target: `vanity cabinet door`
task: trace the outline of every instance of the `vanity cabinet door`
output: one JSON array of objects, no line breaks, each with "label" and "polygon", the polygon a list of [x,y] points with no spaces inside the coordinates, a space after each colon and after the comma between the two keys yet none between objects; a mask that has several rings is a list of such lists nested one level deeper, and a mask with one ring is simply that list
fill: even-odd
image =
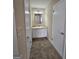
[{"label": "vanity cabinet door", "polygon": [[40,28],[35,28],[37,29],[33,29],[32,34],[33,32],[32,36],[33,34],[33,38],[38,38],[43,37],[47,37],[47,29],[45,28],[46,29]]}]

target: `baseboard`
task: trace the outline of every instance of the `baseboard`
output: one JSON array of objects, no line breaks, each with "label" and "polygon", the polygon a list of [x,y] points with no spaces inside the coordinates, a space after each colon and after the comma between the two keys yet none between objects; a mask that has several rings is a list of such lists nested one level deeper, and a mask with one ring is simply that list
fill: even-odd
[{"label": "baseboard", "polygon": [[53,44],[52,40],[50,38],[49,41],[56,51],[61,58],[64,59],[62,57],[57,50]]}]

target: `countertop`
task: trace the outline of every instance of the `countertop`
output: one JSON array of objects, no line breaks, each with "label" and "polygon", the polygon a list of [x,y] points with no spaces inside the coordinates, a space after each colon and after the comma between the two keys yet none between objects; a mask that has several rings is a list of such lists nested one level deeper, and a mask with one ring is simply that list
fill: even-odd
[{"label": "countertop", "polygon": [[32,27],[32,29],[43,29],[48,27],[45,26],[34,26],[36,27]]}]

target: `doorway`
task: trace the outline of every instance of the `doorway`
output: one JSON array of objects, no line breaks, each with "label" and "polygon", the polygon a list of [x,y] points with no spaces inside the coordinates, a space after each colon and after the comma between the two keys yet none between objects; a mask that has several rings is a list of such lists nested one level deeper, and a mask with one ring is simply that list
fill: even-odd
[{"label": "doorway", "polygon": [[[16,30],[17,42],[14,42],[17,44],[18,52],[18,56],[22,57],[20,58],[23,59],[63,59],[65,58],[64,54],[65,56],[65,21],[66,23],[65,19],[66,21],[65,16],[66,18],[65,14],[66,14],[65,12],[66,8],[65,4],[66,6],[65,2],[66,4],[65,0],[20,0],[22,1],[16,0],[17,1],[13,3],[15,3],[14,6],[15,14]],[[17,4],[18,3],[20,4]]]},{"label": "doorway", "polygon": [[[63,53],[64,49],[65,39],[65,16],[66,18],[65,13],[66,15],[65,11],[66,9],[65,7],[66,3],[65,5],[65,0],[59,0],[61,1],[57,0],[39,0],[41,1],[35,0],[30,0],[31,17],[31,22],[32,20],[31,24],[32,28],[32,38],[33,38],[32,40],[31,59],[33,58],[36,59],[40,57],[41,59],[45,59],[48,58],[48,59],[52,58],[56,59],[56,58],[59,59],[60,58],[60,59],[63,58],[64,51]],[[49,54],[53,56],[51,57],[46,54],[46,51],[45,52],[45,53],[41,51],[45,50],[47,49],[49,50],[47,51],[52,50],[51,52],[52,53],[56,53],[57,51],[57,56],[55,57],[54,54]],[[44,48],[45,44],[46,44],[45,42],[50,42],[50,44],[47,43],[48,47],[50,46],[55,48],[50,49],[48,48]],[[35,18],[37,14],[38,18]],[[56,52],[52,52],[53,50]],[[61,56],[59,57],[57,58],[58,55],[59,56]],[[41,17],[39,16],[42,15]],[[37,50],[36,52],[34,51]],[[43,48],[42,46],[43,44]],[[46,38],[46,41],[45,40]],[[46,58],[45,56],[46,55]]]}]

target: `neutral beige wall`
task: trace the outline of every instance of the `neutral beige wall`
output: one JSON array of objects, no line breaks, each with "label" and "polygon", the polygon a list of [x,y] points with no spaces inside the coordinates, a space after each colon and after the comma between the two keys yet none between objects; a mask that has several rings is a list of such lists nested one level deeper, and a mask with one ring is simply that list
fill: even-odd
[{"label": "neutral beige wall", "polygon": [[53,15],[52,17],[53,11],[53,5],[59,0],[50,0],[50,1],[46,9],[46,16],[45,14],[46,18],[46,24],[48,27],[48,39],[51,40],[52,38],[52,24],[53,18],[52,20]]},{"label": "neutral beige wall", "polygon": [[48,24],[47,13],[47,9],[45,9],[45,24],[48,28]]}]

